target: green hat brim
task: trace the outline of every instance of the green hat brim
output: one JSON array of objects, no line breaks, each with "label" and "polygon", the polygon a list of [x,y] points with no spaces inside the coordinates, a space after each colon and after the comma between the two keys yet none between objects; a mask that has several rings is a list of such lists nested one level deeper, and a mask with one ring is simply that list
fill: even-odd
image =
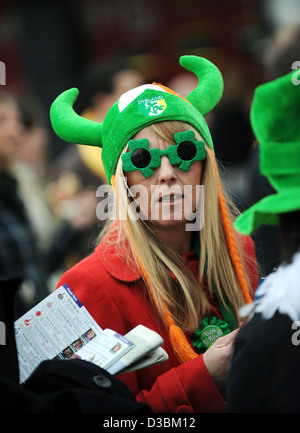
[{"label": "green hat brim", "polygon": [[235,228],[242,234],[250,235],[263,225],[278,225],[279,221],[279,214],[296,211],[300,209],[300,187],[292,188],[287,191],[282,191],[264,198],[248,209],[239,216],[236,219],[234,223]]}]

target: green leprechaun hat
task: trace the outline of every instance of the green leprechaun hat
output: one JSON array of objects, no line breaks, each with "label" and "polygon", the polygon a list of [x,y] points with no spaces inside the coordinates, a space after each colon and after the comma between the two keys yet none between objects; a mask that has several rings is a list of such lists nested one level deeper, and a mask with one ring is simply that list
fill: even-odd
[{"label": "green leprechaun hat", "polygon": [[292,78],[295,70],[288,74],[273,81],[259,86],[255,91],[250,113],[250,118],[252,127],[259,144],[260,156],[260,173],[266,177],[277,193],[273,194],[262,199],[239,216],[235,222],[236,229],[244,234],[250,234],[264,224],[269,225],[277,225],[279,221],[278,214],[300,210],[300,129],[299,125],[300,113],[300,86],[293,84]]},{"label": "green leprechaun hat", "polygon": [[209,147],[213,150],[213,142],[206,122],[204,118],[217,104],[221,98],[223,91],[223,78],[218,68],[212,63],[204,58],[196,56],[181,56],[180,61],[181,66],[195,74],[199,80],[198,86],[185,98],[162,85],[157,83],[142,85],[123,94],[117,102],[111,107],[102,123],[89,120],[78,115],[73,109],[73,105],[78,95],[78,91],[75,87],[60,94],[53,103],[50,110],[51,123],[56,134],[65,141],[101,147],[102,151],[101,156],[108,182],[110,185],[117,162],[125,146],[130,138],[141,129],[153,123],[168,120],[175,120],[184,121],[192,125],[199,131]]}]

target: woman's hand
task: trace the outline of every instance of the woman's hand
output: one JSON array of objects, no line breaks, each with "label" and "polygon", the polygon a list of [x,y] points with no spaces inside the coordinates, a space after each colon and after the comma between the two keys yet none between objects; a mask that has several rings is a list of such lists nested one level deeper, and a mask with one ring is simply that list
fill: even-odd
[{"label": "woman's hand", "polygon": [[224,336],[217,339],[208,350],[204,353],[203,358],[204,363],[209,373],[218,387],[221,391],[225,390],[227,383],[230,367],[233,350],[233,343],[239,329],[236,330]]}]

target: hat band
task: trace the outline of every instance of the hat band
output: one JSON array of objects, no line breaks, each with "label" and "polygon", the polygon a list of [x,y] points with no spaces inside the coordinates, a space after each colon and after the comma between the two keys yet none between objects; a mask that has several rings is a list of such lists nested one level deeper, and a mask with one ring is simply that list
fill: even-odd
[{"label": "hat band", "polygon": [[274,143],[270,143],[260,143],[260,169],[262,174],[266,176],[273,175],[293,175],[297,174],[299,177],[300,169],[299,171],[300,163],[300,142]]}]

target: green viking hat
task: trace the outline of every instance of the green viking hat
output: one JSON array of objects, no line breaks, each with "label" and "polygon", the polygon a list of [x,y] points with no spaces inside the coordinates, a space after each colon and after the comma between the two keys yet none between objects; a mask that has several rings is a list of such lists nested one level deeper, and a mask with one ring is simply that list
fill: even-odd
[{"label": "green viking hat", "polygon": [[278,214],[300,210],[300,129],[299,125],[300,113],[300,86],[293,83],[294,71],[269,83],[260,85],[255,91],[250,113],[250,118],[253,131],[259,143],[260,159],[260,173],[265,176],[277,192],[264,198],[248,209],[235,220],[235,228],[243,234],[250,234],[264,224],[269,225],[277,225],[279,221]]},{"label": "green viking hat", "polygon": [[72,143],[98,146],[102,148],[101,156],[109,185],[119,158],[126,144],[138,131],[152,123],[169,120],[174,120],[187,122],[197,129],[207,144],[213,151],[213,142],[208,127],[204,118],[217,104],[221,98],[223,91],[223,78],[218,68],[205,58],[194,56],[181,56],[180,61],[181,66],[195,74],[199,81],[197,87],[185,98],[157,83],[143,85],[124,93],[116,103],[111,107],[102,123],[95,122],[78,115],[73,109],[73,105],[79,93],[76,88],[72,88],[59,95],[53,103],[50,110],[50,117],[53,128],[57,135],[64,140]]}]

